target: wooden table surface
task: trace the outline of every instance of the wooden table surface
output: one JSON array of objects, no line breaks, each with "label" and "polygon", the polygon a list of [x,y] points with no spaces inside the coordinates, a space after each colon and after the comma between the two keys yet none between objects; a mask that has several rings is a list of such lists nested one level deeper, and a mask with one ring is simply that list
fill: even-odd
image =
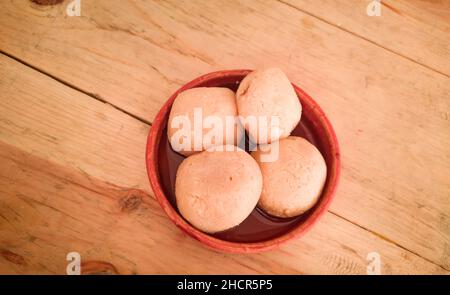
[{"label": "wooden table surface", "polygon": [[[367,255],[372,252],[380,253],[382,274],[450,274],[450,0],[381,0],[381,16],[367,16],[368,0],[192,1],[163,1],[81,0],[81,16],[68,16],[66,8],[72,0],[49,6],[38,5],[27,0],[3,0],[0,7],[0,274],[65,274],[67,265],[66,254],[73,251],[80,252],[83,273],[157,274],[166,273],[186,274],[213,273],[365,274],[368,264]],[[274,251],[249,255],[224,254],[209,250],[177,229],[165,215],[154,198],[146,175],[145,158],[146,138],[154,116],[172,92],[195,77],[215,70],[263,67],[278,66],[321,105],[334,126],[342,149],[342,177],[335,201],[320,222],[305,236]]]}]

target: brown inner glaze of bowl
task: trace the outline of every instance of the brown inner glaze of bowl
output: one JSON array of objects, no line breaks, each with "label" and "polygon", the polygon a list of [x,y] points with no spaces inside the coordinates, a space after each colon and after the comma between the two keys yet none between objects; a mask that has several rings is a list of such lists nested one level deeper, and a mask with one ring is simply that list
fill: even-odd
[{"label": "brown inner glaze of bowl", "polygon": [[[274,217],[269,215],[257,207],[256,207],[248,217],[239,225],[231,229],[211,235],[217,238],[227,241],[245,243],[260,242],[272,239],[281,236],[295,228],[301,223],[305,221],[313,210],[313,209],[299,216],[287,219]],[[167,198],[173,207],[177,210],[175,192],[175,180],[178,167],[185,158],[185,157],[173,151],[167,138],[167,130],[164,129],[161,136],[158,154],[159,162],[158,168],[161,184]],[[314,135],[312,123],[308,121],[307,116],[303,115],[301,121],[296,127],[291,135],[302,137],[306,139],[322,151],[319,141]],[[207,85],[210,86],[217,86],[229,88],[235,92],[239,84],[236,82],[232,83],[219,85]],[[252,144],[246,135],[245,140],[245,145],[247,152]]]}]

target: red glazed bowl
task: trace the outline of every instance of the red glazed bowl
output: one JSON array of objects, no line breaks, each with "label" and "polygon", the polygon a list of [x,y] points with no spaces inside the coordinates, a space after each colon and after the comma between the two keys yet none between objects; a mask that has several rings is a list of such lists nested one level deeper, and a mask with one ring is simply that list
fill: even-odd
[{"label": "red glazed bowl", "polygon": [[[187,222],[176,209],[173,187],[177,165],[173,166],[172,164],[181,162],[183,157],[171,151],[166,134],[167,123],[171,107],[178,94],[186,89],[198,87],[227,87],[235,91],[243,78],[251,71],[247,70],[230,70],[210,73],[197,78],[178,89],[166,102],[155,118],[149,133],[146,149],[146,163],[149,180],[157,200],[170,219],[183,231],[203,244],[223,252],[242,253],[260,252],[273,249],[290,240],[296,239],[308,231],[327,210],[335,194],[340,174],[340,155],[338,143],[335,133],[328,119],[314,100],[300,88],[293,85],[302,106],[302,120],[292,134],[305,137],[320,150],[327,164],[327,179],[321,196],[315,206],[284,230],[278,232],[264,240],[230,240],[218,235],[210,235],[198,230]],[[252,227],[247,225],[246,231],[251,235]]]}]

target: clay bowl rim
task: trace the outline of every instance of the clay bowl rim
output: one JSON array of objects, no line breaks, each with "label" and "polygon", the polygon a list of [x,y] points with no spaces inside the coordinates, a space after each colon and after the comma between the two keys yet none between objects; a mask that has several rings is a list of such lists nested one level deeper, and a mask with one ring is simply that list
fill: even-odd
[{"label": "clay bowl rim", "polygon": [[300,237],[306,233],[318,220],[327,210],[332,200],[334,199],[340,176],[341,163],[339,146],[336,135],[332,126],[325,114],[316,102],[305,92],[299,87],[292,83],[302,105],[308,104],[311,110],[314,114],[314,123],[320,125],[325,132],[319,136],[325,136],[331,144],[325,148],[330,150],[330,163],[327,167],[329,175],[329,179],[324,189],[325,193],[321,197],[318,206],[316,206],[306,220],[290,231],[280,236],[265,241],[248,243],[234,242],[219,239],[202,232],[191,225],[173,208],[166,196],[160,182],[158,160],[158,155],[160,140],[167,123],[168,114],[177,95],[181,92],[188,89],[200,86],[207,81],[222,77],[244,77],[253,70],[240,69],[238,70],[226,70],[209,73],[201,76],[189,82],[181,87],[174,93],[170,97],[160,110],[154,120],[150,129],[147,140],[146,151],[146,164],[148,177],[155,196],[159,204],[170,219],[184,232],[203,244],[219,251],[231,253],[254,253],[272,250],[289,241]]}]

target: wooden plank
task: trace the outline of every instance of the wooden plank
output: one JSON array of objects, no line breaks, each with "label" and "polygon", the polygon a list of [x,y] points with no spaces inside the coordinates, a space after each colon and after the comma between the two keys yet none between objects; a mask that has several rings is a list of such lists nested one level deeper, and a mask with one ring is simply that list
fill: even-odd
[{"label": "wooden plank", "polygon": [[380,16],[367,16],[367,6],[374,1],[364,0],[355,0],[350,2],[345,0],[329,0],[321,1],[307,0],[303,1],[289,0],[280,1],[300,10],[368,40],[380,46],[437,71],[449,77],[450,73],[450,2],[445,0],[430,1],[410,0],[386,0],[380,1]]},{"label": "wooden plank", "polygon": [[0,49],[79,88],[95,95],[141,118],[151,119],[172,91],[185,81],[205,72],[227,68],[259,68],[271,65],[281,66],[293,81],[302,87],[316,99],[329,116],[336,129],[343,151],[343,179],[332,212],[376,233],[450,270],[449,184],[450,166],[449,134],[450,84],[448,78],[316,19],[282,3],[262,1],[231,3],[227,1],[189,2],[189,6],[171,2],[144,2],[100,1],[83,3],[82,17],[64,17],[64,5],[39,10],[27,1],[5,3],[0,14]]},{"label": "wooden plank", "polygon": [[[100,102],[68,87],[61,87],[59,83],[25,67],[19,66],[3,55],[0,64],[0,86],[2,90],[0,102],[1,115],[0,120],[0,140],[27,151],[41,158],[49,159],[63,166],[73,166],[76,162],[76,168],[111,183],[122,186],[150,191],[145,169],[145,147],[149,126],[127,115],[108,104]],[[52,92],[53,87],[59,87],[60,91]]]},{"label": "wooden plank", "polygon": [[67,264],[66,255],[73,250],[81,254],[83,273],[118,273],[122,274],[163,273],[193,274],[198,273],[314,273],[365,274],[367,262],[364,257],[370,251],[377,251],[382,257],[382,273],[447,273],[441,268],[390,243],[386,242],[350,223],[329,213],[317,227],[303,239],[296,241],[277,251],[254,255],[236,255],[222,254],[208,250],[180,232],[168,219],[154,200],[139,190],[113,186],[70,167],[61,166],[2,143],[0,147],[0,244],[0,273],[28,273],[64,274]]},{"label": "wooden plank", "polygon": [[[329,212],[304,238],[288,244],[280,250],[254,255],[229,255],[211,251],[179,231],[164,214],[155,200],[148,195],[142,156],[145,144],[145,126],[131,117],[2,55],[0,59],[0,136],[0,273],[65,273],[67,252],[76,251],[81,254],[84,269],[88,273],[325,273],[366,273],[366,254],[375,250],[381,255],[382,273],[448,273],[444,269]],[[94,134],[107,148],[96,148]],[[16,130],[28,130],[19,137]],[[99,173],[97,168],[107,166],[114,168],[104,169]]]}]

